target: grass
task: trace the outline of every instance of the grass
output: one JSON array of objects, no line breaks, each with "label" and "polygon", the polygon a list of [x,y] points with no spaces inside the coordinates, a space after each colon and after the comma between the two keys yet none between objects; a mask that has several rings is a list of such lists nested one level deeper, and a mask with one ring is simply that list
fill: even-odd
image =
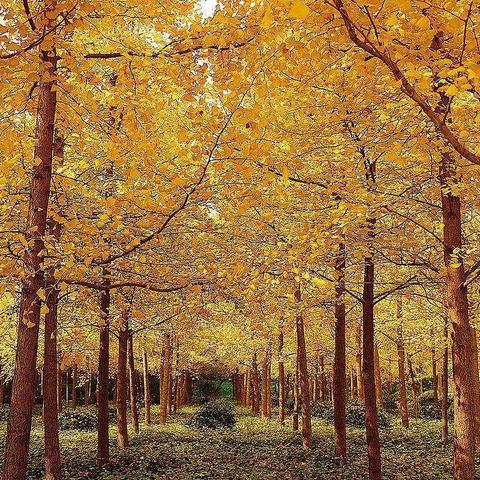
[{"label": "grass", "polygon": [[[349,460],[347,465],[343,466],[333,458],[333,427],[323,421],[313,420],[314,439],[312,452],[303,452],[299,434],[291,431],[290,423],[283,427],[274,420],[269,421],[253,417],[245,410],[237,409],[237,426],[231,430],[208,431],[191,429],[187,424],[196,409],[189,407],[171,418],[166,426],[142,427],[139,435],[131,435],[131,448],[120,453],[115,446],[116,428],[111,426],[111,444],[112,464],[101,470],[95,465],[96,432],[64,431],[61,438],[64,478],[68,480],[142,480],[153,479],[198,480],[202,479],[241,480],[358,480],[368,478],[367,458],[363,430],[354,428],[348,430]],[[395,418],[391,428],[381,432],[384,480],[438,480],[451,478],[452,453],[451,446],[444,450],[440,440],[440,423],[436,421],[413,420],[410,430],[405,431]],[[33,426],[29,479],[43,479],[42,420],[37,416]],[[2,453],[6,426],[4,422],[0,422],[0,453]],[[154,408],[153,419],[158,418],[158,411]]]}]

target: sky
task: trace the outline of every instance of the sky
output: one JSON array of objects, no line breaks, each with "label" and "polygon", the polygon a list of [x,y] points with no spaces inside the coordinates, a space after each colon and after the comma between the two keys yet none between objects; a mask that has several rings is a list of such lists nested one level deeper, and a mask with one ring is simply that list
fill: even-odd
[{"label": "sky", "polygon": [[200,0],[203,13],[206,17],[213,15],[217,1],[218,0]]}]

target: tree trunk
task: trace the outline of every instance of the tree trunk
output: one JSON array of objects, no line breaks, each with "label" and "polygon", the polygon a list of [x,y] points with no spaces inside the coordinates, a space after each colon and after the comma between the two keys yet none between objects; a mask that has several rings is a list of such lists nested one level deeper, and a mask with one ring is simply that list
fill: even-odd
[{"label": "tree trunk", "polygon": [[468,301],[465,270],[461,254],[462,244],[462,234],[461,205],[460,198],[452,193],[452,184],[456,182],[456,167],[454,158],[446,151],[442,156],[440,175],[443,222],[444,259],[447,270],[447,300],[449,317],[452,324],[452,345],[455,415],[454,464],[454,480],[475,480],[475,433],[476,427],[475,404],[475,381],[471,333],[471,327],[469,321]]},{"label": "tree trunk", "polygon": [[148,359],[146,351],[144,349],[143,354],[143,369],[144,391],[145,418],[145,425],[151,425],[151,402],[150,385],[148,363]]},{"label": "tree trunk", "polygon": [[[374,363],[374,266],[373,256],[366,256],[365,261],[363,299],[363,366],[362,371],[364,391],[365,411],[366,431],[369,465],[369,480],[379,480],[382,478],[380,445],[378,429],[377,410],[375,388]],[[371,236],[375,223],[375,219],[368,218]]]},{"label": "tree trunk", "polygon": [[383,407],[383,398],[382,383],[380,363],[379,355],[378,346],[379,345],[375,344],[375,359],[374,357],[375,363],[375,386],[377,402],[378,407]]},{"label": "tree trunk", "polygon": [[75,363],[73,367],[72,386],[72,408],[75,410],[77,406],[77,392],[78,372],[78,367],[76,363]]},{"label": "tree trunk", "polygon": [[448,339],[449,335],[448,316],[445,317],[444,334],[444,343],[445,341],[444,350],[442,364],[442,403],[441,407],[442,411],[442,441],[445,447],[448,443],[448,432],[449,428],[448,423],[448,360],[449,356]]},{"label": "tree trunk", "polygon": [[135,365],[133,345],[133,333],[129,331],[128,342],[128,352],[129,372],[130,394],[130,401],[131,419],[133,428],[135,433],[138,434],[139,432],[139,418],[137,406],[137,384],[135,372]]},{"label": "tree trunk", "polygon": [[302,432],[302,443],[304,449],[310,449],[312,445],[311,409],[307,360],[303,315],[301,311],[301,301],[302,303],[300,286],[298,286],[295,292],[295,297],[297,304],[296,326],[297,342],[297,350],[299,378],[302,402],[301,400]]},{"label": "tree trunk", "polygon": [[252,365],[253,377],[253,391],[252,412],[256,415],[260,413],[260,392],[258,367],[257,360],[257,356],[256,351],[253,355]]},{"label": "tree trunk", "polygon": [[333,375],[333,395],[334,417],[335,439],[335,457],[345,460],[347,454],[346,431],[346,316],[344,295],[345,291],[345,246],[342,242],[339,246],[339,251],[336,258],[335,269],[337,281],[336,286],[335,321],[335,345]]},{"label": "tree trunk", "polygon": [[45,480],[59,480],[61,477],[61,461],[59,439],[59,431],[57,385],[58,376],[57,371],[57,311],[59,292],[54,276],[54,268],[47,270],[46,287],[46,302],[48,310],[45,316],[44,347],[43,402],[44,432],[45,458]]},{"label": "tree trunk", "polygon": [[97,415],[98,419],[97,432],[98,441],[97,448],[97,461],[100,466],[104,465],[109,462],[109,418],[108,411],[109,389],[109,321],[110,299],[110,290],[106,289],[101,291],[100,298],[100,304],[102,325],[100,329],[100,342],[98,364],[97,387]]},{"label": "tree trunk", "polygon": [[278,418],[280,423],[284,425],[285,419],[286,394],[285,377],[285,368],[283,359],[283,355],[284,335],[282,330],[278,337],[278,373],[279,395],[279,414]]},{"label": "tree trunk", "polygon": [[476,436],[476,448],[479,449],[480,447],[480,389],[479,368],[479,364],[478,349],[476,329],[472,327],[472,339],[473,361],[473,372],[475,387],[475,396],[474,394],[475,402],[476,428],[477,435]]},{"label": "tree trunk", "polygon": [[362,371],[362,325],[358,322],[356,329],[356,358],[355,356],[356,364],[356,375],[357,391],[358,399],[363,402],[364,400],[364,385]]},{"label": "tree trunk", "polygon": [[431,333],[432,337],[432,348],[431,352],[432,364],[432,379],[433,401],[436,406],[439,400],[438,395],[438,379],[437,366],[436,355],[435,340],[433,328]]},{"label": "tree trunk", "polygon": [[129,443],[128,434],[127,411],[127,354],[129,334],[128,329],[128,311],[124,310],[120,318],[119,325],[118,361],[117,374],[116,402],[117,414],[117,425],[118,431],[117,440],[118,448],[123,449],[127,448]]},{"label": "tree trunk", "polygon": [[57,390],[56,395],[57,393],[57,398],[58,412],[60,413],[62,410],[62,403],[63,399],[62,395],[63,373],[61,367],[61,363],[57,361]]},{"label": "tree trunk", "polygon": [[299,378],[298,359],[298,355],[296,358],[296,368],[294,378],[293,391],[294,401],[293,408],[292,423],[292,427],[294,431],[298,431],[299,427],[299,398],[300,394],[299,389]]},{"label": "tree trunk", "polygon": [[[402,424],[405,428],[409,428],[409,418],[406,386],[405,363],[405,353],[403,337],[403,328],[401,323],[398,327],[397,343],[398,363],[399,391],[399,407],[402,420]],[[400,296],[397,301],[397,319],[402,322],[403,310],[402,299]]]},{"label": "tree trunk", "polygon": [[165,334],[164,339],[165,359],[162,371],[162,377],[160,397],[160,424],[165,424],[166,422],[168,412],[170,389],[171,361],[171,340],[169,334]]},{"label": "tree trunk", "polygon": [[411,383],[412,399],[415,415],[417,418],[419,409],[418,402],[418,396],[417,385],[415,375],[411,358],[408,354],[407,356],[407,361],[411,379]]},{"label": "tree trunk", "polygon": [[[41,77],[38,87],[38,104],[37,104],[34,158],[40,160],[33,168],[30,190],[27,221],[25,227],[25,240],[30,244],[25,249],[23,257],[25,275],[21,282],[21,294],[17,335],[17,348],[5,446],[2,479],[7,480],[24,480],[26,476],[33,408],[36,385],[36,361],[37,357],[41,302],[37,292],[43,288],[45,275],[44,267],[45,253],[44,239],[45,234],[52,173],[53,143],[56,107],[56,92],[54,88],[55,80],[41,80],[46,74],[50,79],[56,75],[56,52],[41,50],[39,71]],[[45,0],[44,6],[47,11],[55,8],[56,3],[52,0]],[[46,29],[52,28],[56,19],[47,21]]]}]

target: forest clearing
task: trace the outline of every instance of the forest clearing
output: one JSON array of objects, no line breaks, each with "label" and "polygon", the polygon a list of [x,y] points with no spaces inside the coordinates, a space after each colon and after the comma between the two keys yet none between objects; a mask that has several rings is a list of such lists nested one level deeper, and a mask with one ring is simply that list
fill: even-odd
[{"label": "forest clearing", "polygon": [[4,0],[0,5],[0,362],[0,464],[1,480],[141,479],[431,479],[475,480],[480,477],[480,370],[479,366],[480,290],[480,34],[480,1],[470,0]]}]

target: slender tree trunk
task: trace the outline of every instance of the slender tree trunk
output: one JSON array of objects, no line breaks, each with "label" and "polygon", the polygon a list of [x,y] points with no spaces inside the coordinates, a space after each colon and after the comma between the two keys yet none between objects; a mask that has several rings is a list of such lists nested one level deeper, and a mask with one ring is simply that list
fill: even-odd
[{"label": "slender tree trunk", "polygon": [[73,367],[72,384],[72,408],[75,410],[77,406],[77,392],[78,372],[78,367],[76,363],[75,363]]},{"label": "slender tree trunk", "polygon": [[300,287],[299,285],[295,292],[295,297],[297,304],[298,311],[296,317],[297,349],[299,380],[302,400],[301,404],[302,424],[302,443],[304,449],[310,449],[312,445],[311,409],[308,370],[303,315],[300,310],[302,301]]},{"label": "slender tree trunk", "polygon": [[164,339],[165,359],[162,372],[162,379],[160,399],[160,424],[165,424],[167,419],[169,398],[170,392],[170,381],[171,367],[170,363],[171,359],[171,340],[169,334],[165,334]]},{"label": "slender tree trunk", "polygon": [[98,440],[97,449],[97,461],[100,466],[104,465],[109,462],[109,418],[108,411],[109,389],[109,321],[110,299],[110,290],[106,289],[101,291],[100,298],[100,305],[102,321],[102,325],[100,331],[100,343],[98,364],[97,387],[97,414],[98,418],[97,433]]},{"label": "slender tree trunk", "polygon": [[87,380],[85,386],[85,390],[84,403],[87,407],[90,403],[92,384],[92,378],[91,365],[90,358],[87,357],[86,363],[87,365]]},{"label": "slender tree trunk", "polygon": [[147,353],[144,349],[143,354],[143,370],[144,392],[145,418],[145,425],[151,425],[151,405],[150,382],[149,377],[148,360]]},{"label": "slender tree trunk", "polygon": [[135,372],[135,365],[133,345],[133,333],[129,331],[128,344],[128,352],[129,372],[130,394],[130,403],[131,419],[133,428],[135,433],[138,434],[139,432],[139,418],[137,406],[137,384]]},{"label": "slender tree trunk", "polygon": [[279,393],[279,414],[278,418],[280,423],[284,425],[285,419],[286,392],[285,379],[285,368],[283,359],[283,355],[284,335],[282,330],[278,337],[278,371]]},{"label": "slender tree trunk", "polygon": [[454,480],[475,480],[475,440],[476,436],[475,395],[475,380],[471,333],[469,318],[467,289],[465,285],[466,277],[463,261],[461,254],[462,246],[462,234],[461,203],[460,198],[453,193],[451,187],[456,181],[456,167],[454,158],[446,151],[442,156],[440,175],[443,222],[444,258],[447,271],[447,300],[449,317],[452,324],[452,344],[455,415],[454,464]]},{"label": "slender tree trunk", "polygon": [[58,411],[60,414],[62,410],[63,394],[62,389],[63,391],[63,373],[61,368],[61,364],[58,360],[57,365],[57,399]]},{"label": "slender tree trunk", "polygon": [[293,391],[294,401],[293,408],[292,423],[292,427],[294,431],[298,431],[299,427],[299,399],[300,395],[299,388],[299,378],[298,359],[297,355],[296,362],[296,368],[294,378]]},{"label": "slender tree trunk", "polygon": [[255,415],[260,413],[260,392],[258,366],[257,360],[257,356],[256,351],[253,355],[252,365],[253,377],[253,392],[252,411]]},{"label": "slender tree trunk", "polygon": [[382,383],[380,363],[379,355],[378,346],[379,345],[375,344],[375,359],[374,357],[375,363],[375,386],[377,402],[378,407],[383,407],[383,398]]},{"label": "slender tree trunk", "polygon": [[364,400],[364,388],[362,372],[362,327],[360,323],[356,326],[356,355],[355,359],[356,363],[356,373],[357,391],[358,399],[363,402]]},{"label": "slender tree trunk", "polygon": [[403,328],[402,324],[403,310],[402,299],[400,296],[397,301],[397,318],[400,322],[398,329],[397,342],[398,364],[399,390],[399,407],[402,420],[402,424],[405,428],[409,428],[409,418],[406,386],[405,363],[405,352],[403,336]]},{"label": "slender tree trunk", "polygon": [[335,457],[345,460],[347,455],[346,430],[346,316],[344,295],[345,291],[345,245],[340,243],[335,265],[335,270],[337,278],[336,289],[335,318],[335,345],[333,374],[334,378],[332,387],[333,387],[334,423],[335,433]]},{"label": "slender tree trunk", "polygon": [[433,399],[434,405],[438,405],[439,400],[438,393],[438,383],[437,362],[436,357],[435,338],[434,334],[433,327],[431,332],[432,340],[432,348],[431,352],[432,364],[432,381]]},{"label": "slender tree trunk", "polygon": [[117,425],[118,431],[117,440],[118,448],[123,449],[127,448],[129,443],[128,434],[127,411],[127,354],[129,333],[128,332],[128,311],[124,310],[120,318],[119,325],[118,361],[117,374],[116,402],[117,412]]},{"label": "slender tree trunk", "polygon": [[246,374],[246,381],[245,386],[246,390],[245,395],[245,406],[247,407],[251,407],[251,370],[252,369],[248,368]]},{"label": "slender tree trunk", "polygon": [[442,365],[442,403],[441,407],[442,411],[442,441],[445,447],[448,443],[449,432],[448,417],[448,362],[449,354],[448,341],[449,333],[448,316],[445,317],[444,334],[444,343],[445,341]]},{"label": "slender tree trunk", "polygon": [[[54,51],[40,51],[40,62],[39,69],[41,77],[38,87],[38,102],[37,107],[34,158],[41,160],[34,166],[30,186],[30,191],[27,220],[25,227],[25,239],[29,246],[24,250],[23,260],[25,267],[25,275],[21,283],[21,294],[17,335],[17,348],[5,446],[2,479],[7,480],[24,480],[26,476],[33,408],[36,385],[36,361],[37,357],[41,302],[37,292],[43,288],[45,274],[44,267],[45,247],[43,239],[45,235],[52,173],[53,142],[56,106],[56,92],[54,88],[55,80],[42,80],[46,74],[49,78],[55,77],[57,57]],[[55,8],[55,1],[45,0],[44,6],[47,11]],[[45,28],[52,28],[56,19],[48,21]]]},{"label": "slender tree trunk", "polygon": [[61,477],[61,463],[59,439],[59,431],[57,385],[58,376],[57,371],[57,308],[59,292],[54,276],[54,269],[52,268],[47,271],[46,286],[46,303],[48,310],[45,316],[44,347],[43,403],[45,458],[45,480],[59,480]]},{"label": "slender tree trunk", "polygon": [[411,358],[408,354],[407,359],[409,371],[410,373],[411,383],[412,399],[415,415],[416,416],[418,416],[418,412],[419,408],[418,403],[418,395],[416,379],[415,375]]},{"label": "slender tree trunk", "polygon": [[261,411],[261,416],[264,418],[268,418],[268,407],[269,391],[270,387],[269,382],[269,354],[268,349],[265,353],[262,372],[262,378],[261,401],[262,406]]},{"label": "slender tree trunk", "polygon": [[[369,480],[379,480],[382,478],[380,445],[378,429],[377,410],[375,388],[374,363],[374,267],[373,256],[369,255],[365,259],[364,283],[363,296],[363,366],[362,371],[364,391],[365,411],[366,431],[369,465]],[[375,225],[375,218],[368,218],[370,231],[368,235],[372,236]]]}]

